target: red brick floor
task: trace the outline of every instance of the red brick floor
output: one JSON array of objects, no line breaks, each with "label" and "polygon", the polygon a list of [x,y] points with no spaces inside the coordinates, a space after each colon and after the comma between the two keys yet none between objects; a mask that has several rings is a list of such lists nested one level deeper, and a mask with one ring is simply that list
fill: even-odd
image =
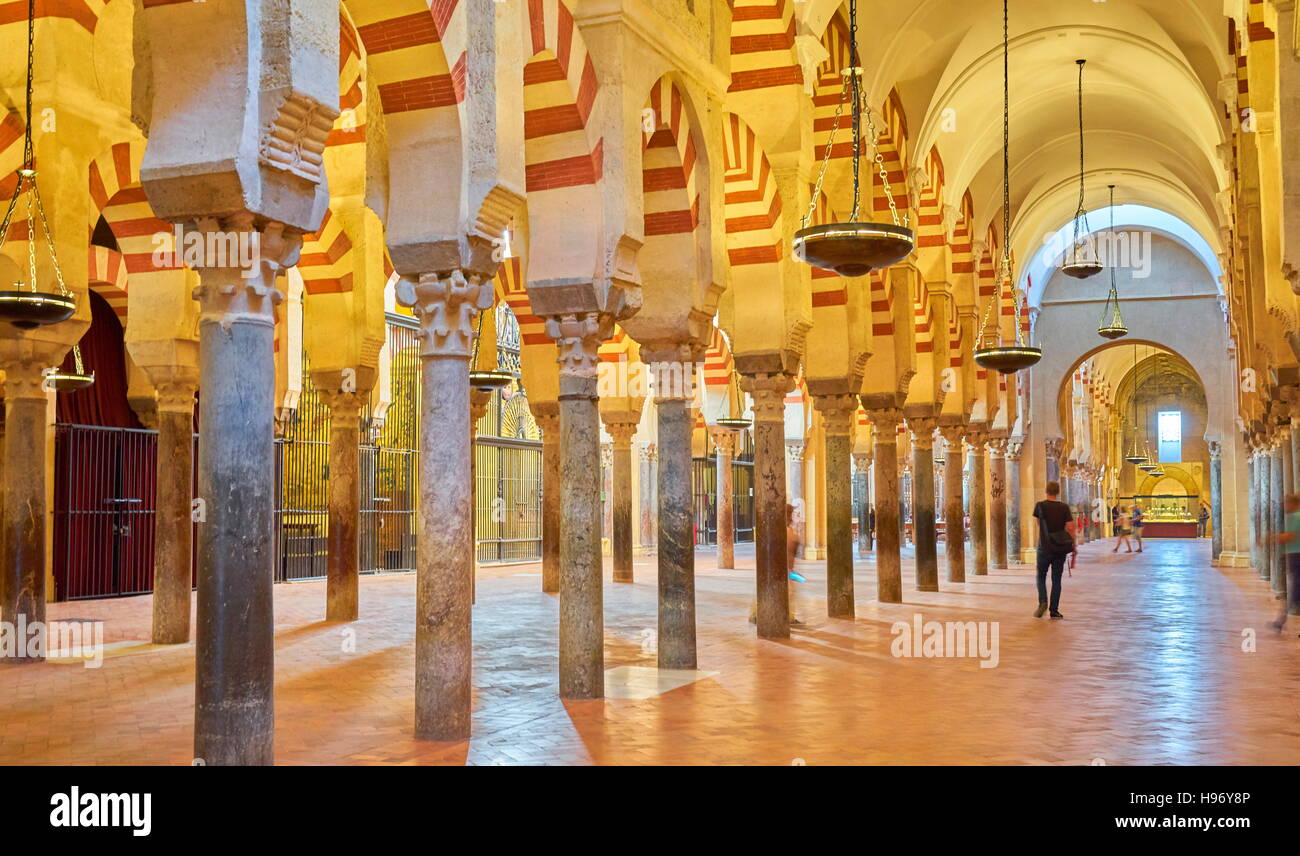
[{"label": "red brick floor", "polygon": [[[276,587],[277,760],[285,764],[534,763],[990,763],[1023,764],[1297,764],[1300,759],[1300,619],[1282,636],[1267,627],[1277,608],[1266,586],[1248,569],[1215,569],[1208,564],[1208,542],[1149,541],[1146,553],[1114,556],[1105,544],[1088,545],[1066,587],[1060,623],[1034,618],[1034,574],[1023,566],[926,593],[912,591],[910,565],[905,568],[905,605],[878,605],[871,561],[858,563],[856,621],[825,619],[822,563],[802,562],[800,614],[809,623],[786,642],[759,641],[746,619],[752,588],[752,551],[739,557],[742,570],[718,572],[709,553],[698,555],[699,668],[717,674],[650,698],[564,703],[557,698],[556,597],[540,593],[536,565],[484,570],[474,616],[477,694],[473,740],[443,745],[412,740],[414,576],[364,578],[360,621],[347,625],[325,623],[323,582]],[[0,668],[0,764],[187,764],[192,758],[193,646],[117,649],[97,670],[63,662]],[[904,659],[891,656],[892,622],[909,621],[920,611],[926,620],[999,622],[1000,654],[997,668],[981,668],[975,659]],[[652,665],[655,616],[653,559],[638,561],[636,585],[606,583],[606,666]],[[138,598],[53,604],[50,617],[104,619],[107,641],[147,639],[151,600]],[[1257,651],[1243,651],[1243,634],[1254,630]]]}]

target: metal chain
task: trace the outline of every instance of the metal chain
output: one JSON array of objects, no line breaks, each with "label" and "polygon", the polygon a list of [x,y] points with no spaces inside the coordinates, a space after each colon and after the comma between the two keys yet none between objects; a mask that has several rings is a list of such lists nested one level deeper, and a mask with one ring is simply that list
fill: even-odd
[{"label": "metal chain", "polygon": [[[900,220],[884,160],[878,144],[878,134],[874,120],[874,114],[869,105],[864,104],[868,122],[868,132],[871,136],[876,165],[882,181],[883,190],[891,212],[894,226],[907,225]],[[905,216],[904,220],[911,220]]]},{"label": "metal chain", "polygon": [[810,223],[820,196],[832,151],[834,140],[842,114],[842,108],[847,99],[849,90],[847,76],[842,87],[840,100],[836,104],[834,119],[826,145],[825,151],[808,210],[802,220],[801,228],[806,228]]}]

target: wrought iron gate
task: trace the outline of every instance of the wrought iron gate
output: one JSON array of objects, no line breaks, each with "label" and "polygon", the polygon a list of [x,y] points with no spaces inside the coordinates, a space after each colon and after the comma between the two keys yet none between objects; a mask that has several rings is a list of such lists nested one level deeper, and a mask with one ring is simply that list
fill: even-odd
[{"label": "wrought iron gate", "polygon": [[53,559],[56,598],[64,600],[110,597],[146,593],[152,590],[157,434],[147,430],[60,424],[55,429],[55,466]]},{"label": "wrought iron gate", "polygon": [[476,558],[483,563],[527,561],[541,559],[542,449],[539,442],[498,437],[484,437],[477,440],[475,450]]},{"label": "wrought iron gate", "polygon": [[[695,524],[695,544],[700,545],[713,545],[717,543],[716,473],[716,458],[698,458],[693,460],[693,516]],[[753,537],[753,498],[752,494],[753,462],[732,460],[734,535],[735,542],[751,541]]]}]

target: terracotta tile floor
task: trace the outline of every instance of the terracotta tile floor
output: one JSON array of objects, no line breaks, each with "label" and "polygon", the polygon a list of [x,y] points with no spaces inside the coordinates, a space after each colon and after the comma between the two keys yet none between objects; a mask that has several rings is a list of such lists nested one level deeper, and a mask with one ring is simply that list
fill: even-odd
[{"label": "terracotta tile floor", "polygon": [[[1266,626],[1277,608],[1265,585],[1248,569],[1216,569],[1208,565],[1208,542],[1150,541],[1144,554],[1114,556],[1103,543],[1088,545],[1064,595],[1062,623],[1034,619],[1033,571],[1021,566],[928,594],[908,590],[906,605],[877,605],[872,561],[857,566],[858,620],[825,620],[821,563],[800,563],[810,582],[799,586],[801,614],[809,624],[786,643],[758,641],[746,619],[752,588],[752,551],[741,550],[739,571],[717,571],[711,553],[698,554],[699,664],[713,674],[651,697],[563,704],[556,695],[556,598],[540,593],[537,565],[484,570],[475,611],[477,693],[474,738],[466,744],[437,744],[412,740],[413,575],[364,578],[361,621],[348,625],[322,623],[323,582],[277,586],[277,760],[285,764],[532,763],[1006,763],[1013,764],[1300,763],[1300,619],[1281,637]],[[0,668],[0,763],[45,764],[121,763],[184,764],[191,760],[193,646],[156,649],[127,646],[114,650],[97,671],[66,663]],[[891,624],[919,612],[928,620],[999,621],[1000,659],[997,668],[981,668],[975,659],[899,659],[891,656]],[[638,584],[606,584],[606,667],[652,666],[655,619],[653,559],[637,561]],[[106,641],[147,639],[150,600],[137,598],[52,605],[50,618],[96,618],[106,621]],[[1257,651],[1243,652],[1243,630],[1257,630]]]}]

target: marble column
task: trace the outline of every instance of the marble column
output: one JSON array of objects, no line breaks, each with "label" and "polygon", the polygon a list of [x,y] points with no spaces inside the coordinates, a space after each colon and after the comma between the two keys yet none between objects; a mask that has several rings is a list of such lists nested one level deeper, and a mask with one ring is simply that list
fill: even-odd
[{"label": "marble column", "polygon": [[1272,496],[1271,477],[1272,472],[1270,449],[1265,444],[1260,450],[1257,460],[1257,467],[1259,471],[1259,482],[1257,524],[1261,545],[1257,572],[1261,578],[1271,581],[1272,571],[1272,553],[1270,540],[1272,535],[1270,504]]},{"label": "marble column", "polygon": [[897,408],[867,409],[867,415],[873,426],[875,472],[873,500],[877,522],[877,574],[878,600],[887,603],[902,603],[899,473],[897,439],[903,413]]},{"label": "marble column", "polygon": [[[1296,490],[1300,490],[1300,427],[1293,418],[1290,434],[1291,455],[1292,467],[1292,483]],[[1299,416],[1300,411],[1296,411]]]},{"label": "marble column", "polygon": [[[273,607],[275,427],[274,306],[282,297],[275,287],[275,276],[297,260],[301,238],[292,238],[273,222],[260,231],[261,263],[251,278],[235,268],[200,269],[201,284],[194,292],[199,302],[199,369],[203,400],[200,409],[198,494],[206,509],[198,531],[198,589],[196,623],[194,756],[210,767],[272,764],[274,727]],[[222,222],[221,229],[251,243],[253,216],[245,213]]]},{"label": "marble column", "polygon": [[651,353],[643,348],[640,356],[653,370],[659,456],[658,489],[658,666],[662,669],[696,669],[696,630],[691,437],[694,425],[690,405],[694,398],[695,359],[689,348],[674,349],[672,353],[661,352]]},{"label": "marble column", "polygon": [[[1045,467],[1045,482],[1056,481],[1061,482],[1061,467],[1060,463],[1064,442],[1063,437],[1046,438],[1045,443],[1046,462]],[[1065,487],[1062,485],[1063,497]]]},{"label": "marble column", "polygon": [[793,515],[791,524],[800,535],[799,558],[803,557],[804,546],[807,541],[805,528],[807,512],[804,496],[804,460],[805,446],[804,441],[787,439],[785,443],[788,464],[787,487],[787,503],[793,507]]},{"label": "marble column", "polygon": [[[556,340],[560,367],[560,422],[561,470],[559,667],[560,697],[570,699],[588,699],[604,697],[604,644],[599,446],[598,386],[597,382],[598,346],[612,331],[613,318],[601,312],[583,312],[549,317],[546,321],[547,334]],[[665,639],[660,638],[661,657]],[[661,474],[660,489],[666,484]]]},{"label": "marble column", "polygon": [[471,616],[474,558],[471,459],[469,364],[478,312],[489,309],[493,304],[492,280],[485,273],[457,270],[419,275],[418,283],[400,279],[397,286],[397,302],[412,308],[420,324],[422,371],[420,451],[419,544],[416,587],[415,698],[415,735],[423,740],[461,740],[470,736],[472,643]]},{"label": "marble column", "polygon": [[[1271,535],[1274,539],[1285,530],[1284,493],[1283,468],[1284,463],[1282,449],[1283,441],[1280,428],[1275,436],[1270,453],[1270,462],[1271,470],[1270,479],[1271,489],[1270,518]],[[1279,593],[1285,591],[1286,558],[1280,545],[1274,544],[1272,552],[1271,573],[1271,582],[1273,590]],[[1289,445],[1289,438],[1284,441]]]},{"label": "marble column", "polygon": [[738,432],[732,429],[714,427],[709,430],[714,441],[716,461],[716,497],[717,567],[721,569],[735,569],[734,549],[735,523],[734,500],[733,461]]},{"label": "marble column", "polygon": [[640,542],[645,556],[653,553],[655,546],[656,518],[656,497],[655,488],[657,480],[657,449],[654,443],[643,444],[640,451],[641,472],[639,481],[640,491],[639,509],[640,513]]},{"label": "marble column", "polygon": [[[1296,429],[1291,423],[1282,426],[1282,438],[1279,445],[1279,455],[1281,459],[1281,494],[1278,506],[1279,524],[1279,532],[1285,531],[1286,525],[1285,499],[1296,492],[1294,477],[1294,462],[1292,458],[1292,435]],[[1287,569],[1287,556],[1283,554],[1279,558],[1277,575],[1274,580],[1274,590],[1286,598],[1289,583]]]},{"label": "marble column", "polygon": [[815,406],[822,412],[825,435],[827,566],[827,613],[829,617],[853,619],[855,615],[853,570],[852,495],[851,450],[854,420],[856,416],[857,400],[853,395],[830,395],[816,397]]},{"label": "marble column", "polygon": [[945,441],[944,463],[945,497],[944,519],[945,523],[945,549],[947,569],[948,582],[965,582],[965,527],[963,505],[963,465],[964,461],[963,444],[967,426],[959,423],[942,426],[940,430]]},{"label": "marble column", "polygon": [[606,428],[612,439],[612,493],[611,497],[612,519],[612,561],[613,581],[633,583],[632,463],[632,442],[638,424],[627,422],[607,422]]},{"label": "marble column", "polygon": [[853,459],[855,470],[856,488],[859,499],[857,511],[858,523],[858,550],[860,556],[864,556],[873,549],[873,536],[870,523],[871,511],[871,491],[870,480],[872,459],[870,453],[853,453]]},{"label": "marble column", "polygon": [[937,535],[935,502],[936,496],[934,480],[933,438],[937,423],[934,417],[907,417],[907,425],[912,434],[911,442],[913,458],[912,471],[912,514],[915,551],[916,583],[918,591],[938,591]]},{"label": "marble column", "polygon": [[1259,526],[1258,513],[1259,504],[1258,500],[1260,481],[1260,468],[1258,464],[1258,453],[1248,445],[1249,453],[1247,462],[1248,476],[1247,482],[1248,494],[1248,515],[1247,519],[1250,548],[1250,566],[1258,572],[1260,540],[1262,536],[1262,532]]},{"label": "marble column", "polygon": [[789,638],[789,583],[787,562],[786,507],[787,506],[784,425],[784,398],[793,386],[793,377],[782,373],[742,375],[742,389],[752,396],[754,417],[754,482],[757,610],[756,619],[758,636],[765,638]]},{"label": "marble column", "polygon": [[326,621],[355,621],[358,617],[360,488],[359,479],[360,457],[360,415],[369,398],[367,393],[329,389],[318,386],[323,401],[330,410],[328,513]]},{"label": "marble column", "polygon": [[988,543],[988,529],[986,503],[986,488],[985,445],[987,441],[987,432],[972,430],[968,432],[969,454],[969,466],[972,474],[970,503],[971,531],[974,564],[973,571],[975,575],[987,575],[989,566]]},{"label": "marble column", "polygon": [[555,402],[529,402],[530,409],[542,433],[543,446],[542,453],[542,570],[541,589],[547,593],[558,593],[560,589],[560,560],[561,470],[559,404]]},{"label": "marble column", "polygon": [[1208,444],[1210,459],[1210,480],[1211,532],[1212,559],[1217,562],[1222,551],[1223,542],[1222,531],[1223,506],[1222,501],[1222,444],[1217,441],[1212,441]]},{"label": "marble column", "polygon": [[45,659],[46,646],[34,644],[40,638],[22,629],[44,625],[46,613],[45,533],[47,516],[46,495],[46,419],[48,396],[43,377],[44,363],[38,359],[5,359],[0,365],[5,373],[4,398],[5,416],[2,525],[3,563],[0,609],[0,619],[7,623],[16,641],[23,644],[0,649],[0,663],[14,664],[39,662]]},{"label": "marble column", "polygon": [[992,567],[1005,570],[1008,566],[1007,527],[1006,465],[1005,456],[1007,440],[1003,438],[993,438],[988,443],[989,455],[990,531]]},{"label": "marble column", "polygon": [[1024,442],[1012,439],[1008,442],[1005,455],[1006,469],[1006,551],[1009,559],[1017,563],[1022,562],[1021,501],[1021,456]]},{"label": "marble column", "polygon": [[183,644],[189,642],[191,626],[191,600],[193,588],[193,510],[194,399],[198,380],[197,369],[177,366],[162,377],[156,372],[158,434],[157,443],[157,489],[155,505],[154,582],[152,609],[152,643],[157,644]]}]

